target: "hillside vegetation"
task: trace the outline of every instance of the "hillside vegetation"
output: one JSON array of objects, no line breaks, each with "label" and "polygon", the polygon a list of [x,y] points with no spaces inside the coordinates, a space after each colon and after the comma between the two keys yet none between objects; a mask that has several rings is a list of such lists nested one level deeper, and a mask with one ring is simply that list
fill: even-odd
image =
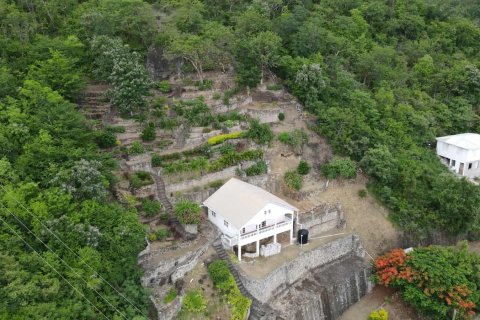
[{"label": "hillside vegetation", "polygon": [[[391,217],[398,227],[421,240],[428,234],[440,231],[452,235],[465,234],[478,237],[480,228],[480,191],[477,186],[455,177],[438,161],[433,149],[434,136],[480,130],[480,10],[477,1],[371,0],[284,1],[280,0],[225,1],[211,0],[87,0],[0,0],[0,319],[143,319],[147,312],[147,292],[141,287],[136,255],[144,248],[145,231],[138,221],[136,209],[117,204],[111,194],[116,180],[111,173],[116,165],[108,153],[98,149],[116,145],[114,134],[85,119],[75,108],[87,83],[94,81],[109,84],[108,98],[123,116],[140,119],[149,106],[148,98],[152,86],[162,90],[162,83],[153,83],[144,67],[146,53],[153,47],[160,47],[173,66],[172,72],[196,73],[201,86],[208,86],[204,73],[210,70],[226,71],[234,66],[238,87],[224,92],[225,101],[236,92],[255,87],[268,77],[277,76],[317,119],[315,129],[327,138],[337,153],[354,161],[370,176],[372,192],[392,211]],[[176,119],[165,119],[173,126]],[[148,141],[148,131],[142,136]]]}]

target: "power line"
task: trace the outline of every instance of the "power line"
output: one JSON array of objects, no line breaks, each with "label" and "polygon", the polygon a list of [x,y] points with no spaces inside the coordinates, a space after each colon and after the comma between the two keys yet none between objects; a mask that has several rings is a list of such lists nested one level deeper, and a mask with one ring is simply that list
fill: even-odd
[{"label": "power line", "polygon": [[83,293],[74,286],[57,270],[29,244],[0,216],[0,220],[6,225],[7,225],[10,230],[19,238],[33,251],[51,268],[66,282],[90,304],[101,314],[108,320],[110,319],[90,301]]},{"label": "power line", "polygon": [[89,287],[101,298],[118,313],[125,319],[128,320],[128,318],[120,311],[114,306],[101,294],[94,288],[90,286],[88,282],[82,277],[67,263],[57,254],[46,244],[32,231],[14,214],[6,207],[2,204],[2,207],[8,212],[30,233],[39,241],[50,251],[61,261],[79,278]]},{"label": "power line", "polygon": [[2,184],[0,186],[5,193],[18,204],[21,206],[35,219],[51,234],[66,248],[80,260],[84,264],[92,271],[105,283],[109,286],[119,295],[132,306],[141,314],[145,317],[148,318],[139,308],[120,292],[111,284],[105,279],[86,262],[63,241],[52,231],[46,226],[45,226],[43,222],[22,203],[17,200],[16,198],[11,195],[11,193],[6,190]]}]

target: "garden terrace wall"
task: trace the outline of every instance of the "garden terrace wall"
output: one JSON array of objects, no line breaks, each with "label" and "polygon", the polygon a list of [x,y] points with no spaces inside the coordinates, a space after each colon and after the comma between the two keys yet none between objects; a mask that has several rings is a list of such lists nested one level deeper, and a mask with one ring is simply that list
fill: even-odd
[{"label": "garden terrace wall", "polygon": [[239,113],[241,114],[246,114],[253,118],[258,119],[260,123],[273,123],[281,121],[278,118],[279,113],[283,112],[283,109],[278,108],[268,109],[252,109],[248,108],[245,110],[241,110],[243,111]]},{"label": "garden terrace wall", "polygon": [[301,279],[304,274],[310,270],[327,264],[350,255],[361,257],[365,254],[357,235],[349,235],[342,238],[334,240],[318,247],[310,251],[301,252],[297,258],[284,264],[261,279],[255,279],[251,278],[240,268],[238,268],[242,283],[245,287],[255,298],[264,303],[297,281]]},{"label": "garden terrace wall", "polygon": [[141,154],[143,155],[131,156],[130,156],[126,163],[128,170],[133,171],[131,172],[138,171],[144,171],[148,172],[151,171],[151,155],[149,154]]},{"label": "garden terrace wall", "polygon": [[220,171],[207,174],[204,175],[195,179],[180,182],[166,185],[166,191],[167,195],[173,196],[176,192],[184,190],[188,190],[193,189],[198,187],[202,187],[212,182],[219,180],[226,180],[230,178],[235,176],[237,169],[240,169],[248,167],[254,164],[256,161],[245,161],[238,165],[230,167]]}]

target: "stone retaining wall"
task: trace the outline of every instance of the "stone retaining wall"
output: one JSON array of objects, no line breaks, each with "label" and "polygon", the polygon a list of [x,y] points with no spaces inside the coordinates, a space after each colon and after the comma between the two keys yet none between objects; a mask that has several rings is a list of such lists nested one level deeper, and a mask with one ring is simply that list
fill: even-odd
[{"label": "stone retaining wall", "polygon": [[242,282],[247,290],[256,298],[261,302],[265,303],[276,294],[280,292],[300,279],[307,271],[334,261],[348,255],[352,255],[361,257],[365,256],[358,235],[347,235],[349,236],[334,240],[310,251],[303,252],[295,259],[286,263],[273,271],[261,279],[255,279],[249,278],[245,272],[239,268],[239,272]]},{"label": "stone retaining wall", "polygon": [[246,114],[260,121],[260,123],[270,123],[279,122],[278,116],[281,111],[282,113],[282,109],[278,108],[268,109],[247,109],[249,108],[242,110],[241,114]]},{"label": "stone retaining wall", "polygon": [[319,234],[334,229],[344,228],[346,224],[344,218],[344,214],[340,204],[332,205],[326,203],[315,207],[308,211],[300,214],[299,218],[299,222],[302,226],[302,228],[309,230],[309,234],[310,236]]}]

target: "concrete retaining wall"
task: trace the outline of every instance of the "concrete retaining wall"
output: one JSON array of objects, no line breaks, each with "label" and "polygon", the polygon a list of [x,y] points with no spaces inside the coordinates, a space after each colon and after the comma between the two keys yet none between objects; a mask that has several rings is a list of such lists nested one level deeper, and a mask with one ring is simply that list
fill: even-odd
[{"label": "concrete retaining wall", "polygon": [[354,255],[363,257],[364,253],[358,235],[350,235],[345,237],[331,241],[311,251],[303,252],[295,259],[283,265],[270,273],[262,279],[255,279],[249,278],[239,267],[239,272],[242,282],[247,290],[256,298],[263,303],[267,302],[272,297],[297,281],[308,271],[312,269],[334,261],[348,255]]}]

